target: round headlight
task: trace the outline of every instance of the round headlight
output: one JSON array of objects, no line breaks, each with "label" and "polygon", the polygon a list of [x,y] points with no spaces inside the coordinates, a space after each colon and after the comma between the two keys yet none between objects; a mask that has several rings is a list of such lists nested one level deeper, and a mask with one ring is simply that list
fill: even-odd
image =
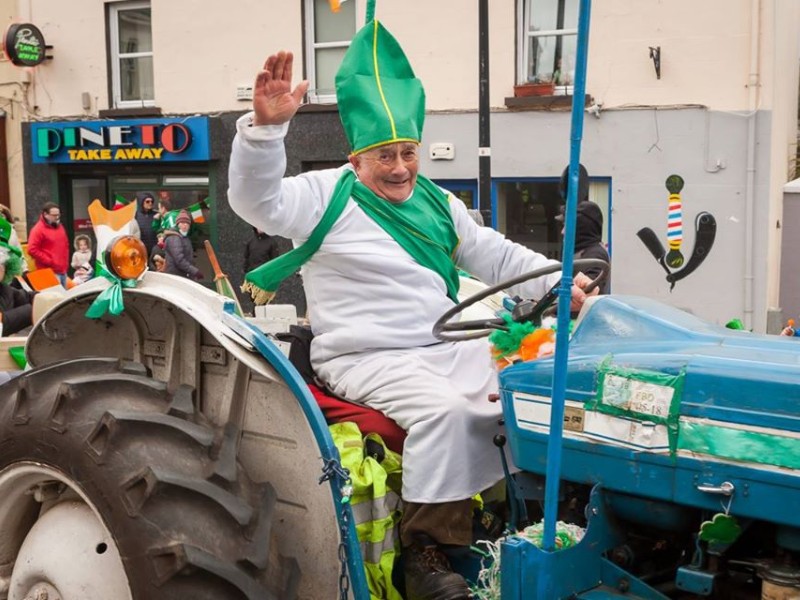
[{"label": "round headlight", "polygon": [[147,253],[145,245],[138,237],[126,235],[111,240],[105,255],[106,268],[113,274],[122,279],[136,279],[144,272],[147,266]]}]

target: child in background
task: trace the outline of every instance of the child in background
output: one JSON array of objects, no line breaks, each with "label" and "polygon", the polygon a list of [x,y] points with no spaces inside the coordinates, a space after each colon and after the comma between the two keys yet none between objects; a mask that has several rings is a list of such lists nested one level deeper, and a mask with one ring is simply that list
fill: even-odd
[{"label": "child in background", "polygon": [[73,281],[77,284],[84,283],[93,277],[93,270],[91,265],[92,261],[91,239],[86,234],[80,234],[75,237],[74,244],[75,251],[72,256],[71,265],[74,270]]},{"label": "child in background", "polygon": [[787,326],[783,329],[779,335],[783,336],[794,337],[800,337],[800,333],[796,327],[795,328],[795,323],[794,319],[789,319]]}]

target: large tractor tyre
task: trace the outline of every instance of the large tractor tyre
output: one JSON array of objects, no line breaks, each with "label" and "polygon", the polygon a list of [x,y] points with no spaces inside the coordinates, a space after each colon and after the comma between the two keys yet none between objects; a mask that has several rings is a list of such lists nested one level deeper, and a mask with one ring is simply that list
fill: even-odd
[{"label": "large tractor tyre", "polygon": [[196,410],[192,389],[184,385],[171,395],[164,384],[151,378],[141,364],[100,358],[69,360],[28,372],[0,388],[0,597],[15,600],[46,597],[50,600],[169,600],[294,599],[299,577],[296,562],[279,556],[270,534],[276,496],[272,486],[252,484],[236,459],[237,428],[215,428]]}]

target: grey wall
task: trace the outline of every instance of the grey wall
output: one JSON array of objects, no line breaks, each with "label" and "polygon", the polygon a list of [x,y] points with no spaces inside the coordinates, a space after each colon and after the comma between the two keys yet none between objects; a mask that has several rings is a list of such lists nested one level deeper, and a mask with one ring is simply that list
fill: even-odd
[{"label": "grey wall", "polygon": [[[744,258],[746,151],[747,118],[736,114],[712,112],[702,108],[604,111],[598,119],[586,114],[581,160],[591,175],[611,177],[612,235],[613,260],[612,285],[615,293],[645,295],[688,310],[709,320],[723,323],[744,313]],[[569,159],[570,112],[505,112],[492,114],[492,177],[558,177]],[[663,271],[635,234],[645,225],[655,231],[666,247],[667,192],[663,181],[672,173],[680,174],[686,182],[682,193],[684,230],[682,250],[687,260],[694,243],[694,218],[699,211],[710,211],[717,220],[717,239],[709,256],[696,272],[677,284],[671,293]],[[422,170],[427,176],[439,179],[477,178],[477,170],[478,114],[431,114],[426,121]],[[767,135],[771,115],[758,112],[755,206],[755,327],[762,330],[766,321],[765,301],[767,221]],[[453,142],[457,148],[454,161],[429,161],[426,150],[431,142]]]},{"label": "grey wall", "polygon": [[784,194],[783,216],[782,221],[783,231],[787,233],[782,237],[781,262],[781,272],[780,303],[784,319],[792,318],[796,321],[796,326],[800,327],[800,238],[797,234],[797,228],[800,224],[800,192],[788,193]]}]

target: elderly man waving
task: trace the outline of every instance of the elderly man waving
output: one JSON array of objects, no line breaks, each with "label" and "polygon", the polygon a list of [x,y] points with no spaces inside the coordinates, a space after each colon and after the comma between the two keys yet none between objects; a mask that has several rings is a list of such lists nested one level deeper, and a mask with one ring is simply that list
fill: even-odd
[{"label": "elderly man waving", "polygon": [[[440,344],[431,333],[434,322],[457,301],[459,267],[490,285],[552,263],[543,256],[509,241],[493,229],[477,226],[460,201],[418,173],[420,143],[425,112],[425,94],[396,39],[377,21],[372,20],[354,38],[336,77],[338,107],[352,151],[348,164],[336,169],[309,172],[295,177],[283,177],[287,165],[283,139],[309,85],[305,81],[292,90],[292,55],[283,51],[269,57],[255,82],[253,112],[239,119],[230,162],[230,205],[242,218],[269,234],[290,237],[297,248],[246,276],[246,286],[263,302],[282,279],[302,267],[313,334],[311,361],[319,377],[340,396],[382,411],[408,432],[403,454],[403,495],[405,506],[401,527],[407,597],[413,600],[468,598],[466,581],[448,568],[440,547],[472,543],[472,496],[501,479],[503,472],[493,437],[500,429],[501,407],[486,400],[498,387],[486,340]],[[512,288],[511,292],[536,299],[559,280],[559,273]],[[572,298],[581,303],[586,296],[576,287]],[[576,284],[589,281],[579,275]]]}]

